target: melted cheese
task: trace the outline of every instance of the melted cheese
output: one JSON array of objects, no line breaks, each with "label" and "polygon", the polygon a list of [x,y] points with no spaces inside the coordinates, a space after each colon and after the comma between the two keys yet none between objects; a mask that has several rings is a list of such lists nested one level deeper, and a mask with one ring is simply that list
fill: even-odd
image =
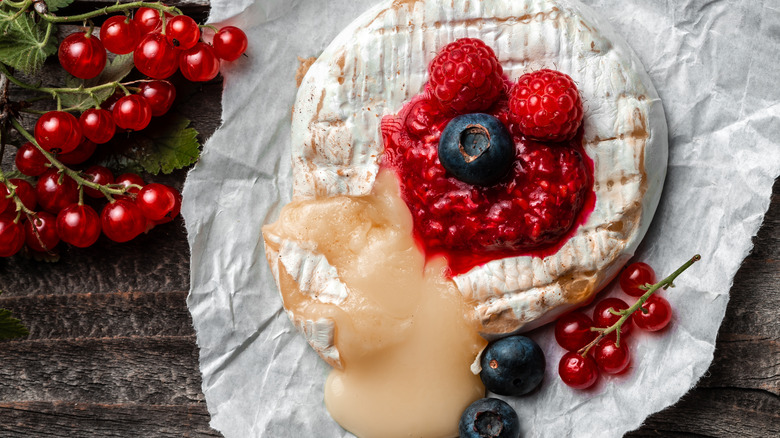
[{"label": "melted cheese", "polygon": [[[391,172],[382,172],[372,193],[364,197],[339,196],[296,201],[284,207],[278,222],[264,228],[270,261],[279,282],[285,307],[314,348],[335,367],[326,383],[325,402],[332,416],[346,429],[363,438],[394,438],[412,436],[447,438],[456,435],[460,413],[473,401],[483,396],[484,389],[478,376],[472,374],[469,367],[486,343],[478,334],[478,327],[471,318],[470,308],[451,280],[444,277],[445,260],[440,259],[427,262],[413,240],[411,215],[400,197],[397,180]],[[309,254],[290,262],[289,254],[299,254]]]}]

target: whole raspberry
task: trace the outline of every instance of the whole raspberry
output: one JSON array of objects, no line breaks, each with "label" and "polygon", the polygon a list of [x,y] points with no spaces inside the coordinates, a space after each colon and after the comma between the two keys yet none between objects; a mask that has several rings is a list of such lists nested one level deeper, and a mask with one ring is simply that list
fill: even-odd
[{"label": "whole raspberry", "polygon": [[503,70],[493,50],[480,40],[469,38],[462,38],[447,45],[438,53],[429,66],[429,76],[434,95],[445,109],[450,109],[456,113],[467,113],[487,110],[496,102],[503,89]]},{"label": "whole raspberry", "polygon": [[545,69],[522,75],[511,89],[509,95],[509,106],[512,122],[516,123],[522,133],[529,138],[545,141],[565,141],[573,138],[582,123],[583,113],[581,98],[574,82],[568,75],[554,70]]}]

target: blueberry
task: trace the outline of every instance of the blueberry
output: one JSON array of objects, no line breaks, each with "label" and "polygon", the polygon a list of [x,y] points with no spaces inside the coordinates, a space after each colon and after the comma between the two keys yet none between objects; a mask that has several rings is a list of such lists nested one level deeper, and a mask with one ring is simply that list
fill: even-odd
[{"label": "blueberry", "polygon": [[518,416],[512,407],[502,400],[494,398],[483,398],[472,403],[463,413],[460,419],[459,426],[459,438],[517,438],[520,432]]},{"label": "blueberry", "polygon": [[515,156],[515,147],[511,136],[501,121],[491,115],[480,113],[472,113],[458,116],[451,120],[444,130],[439,141],[438,152],[440,162],[447,171],[456,178],[469,184],[485,186],[493,185],[502,179],[511,169]]},{"label": "blueberry", "polygon": [[481,359],[481,370],[480,377],[487,390],[501,395],[518,396],[524,395],[535,389],[542,381],[546,364],[542,350],[534,341],[524,336],[509,336],[493,342],[484,350]]}]

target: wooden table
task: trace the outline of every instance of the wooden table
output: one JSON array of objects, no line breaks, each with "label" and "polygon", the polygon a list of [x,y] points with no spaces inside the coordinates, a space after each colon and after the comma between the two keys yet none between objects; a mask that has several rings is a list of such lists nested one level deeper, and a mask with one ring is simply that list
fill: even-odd
[{"label": "wooden table", "polygon": [[[30,328],[30,336],[22,340],[0,341],[0,436],[113,437],[221,436],[209,426],[209,416],[202,392],[195,335],[185,301],[189,287],[189,254],[183,222],[179,219],[125,244],[115,244],[102,237],[91,249],[64,249],[61,261],[52,265],[19,258],[0,259],[0,307],[9,309]],[[727,313],[719,334],[713,364],[698,385],[676,405],[650,417],[642,428],[627,435],[633,437],[668,436],[757,437],[780,436],[780,324],[777,314],[780,304],[780,182],[775,182],[770,210],[754,242],[755,247],[735,277]],[[177,103],[177,109],[191,119],[204,140],[219,126],[221,82],[206,83],[194,98],[209,105]],[[204,19],[209,3],[204,0],[170,1],[198,19]],[[180,171],[158,180],[181,187],[186,173]],[[82,0],[73,7],[87,9],[114,1]],[[12,151],[7,151],[3,163],[12,162]],[[56,64],[46,68],[54,73]]]}]

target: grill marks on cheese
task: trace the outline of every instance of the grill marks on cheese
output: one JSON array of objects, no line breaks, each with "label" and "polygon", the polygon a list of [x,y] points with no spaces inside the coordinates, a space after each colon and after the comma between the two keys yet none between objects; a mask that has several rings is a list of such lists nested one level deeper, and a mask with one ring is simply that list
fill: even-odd
[{"label": "grill marks on cheese", "polygon": [[[473,401],[483,396],[484,389],[478,377],[470,373],[470,365],[486,343],[477,333],[477,324],[472,319],[473,303],[466,303],[453,282],[444,276],[445,263],[443,259],[426,262],[413,239],[411,215],[400,197],[396,177],[390,172],[382,171],[371,195],[363,197],[338,196],[294,201],[283,209],[279,221],[267,227],[264,234],[306,243],[337,269],[341,280],[350,292],[341,304],[325,304],[309,294],[302,293],[294,279],[277,260],[280,285],[285,307],[293,317],[313,320],[330,319],[335,322],[335,345],[340,355],[341,369],[334,369],[326,382],[325,403],[332,416],[344,427],[362,438],[393,438],[409,436],[448,437],[456,435],[459,415]],[[266,245],[278,245],[267,239]]]}]

